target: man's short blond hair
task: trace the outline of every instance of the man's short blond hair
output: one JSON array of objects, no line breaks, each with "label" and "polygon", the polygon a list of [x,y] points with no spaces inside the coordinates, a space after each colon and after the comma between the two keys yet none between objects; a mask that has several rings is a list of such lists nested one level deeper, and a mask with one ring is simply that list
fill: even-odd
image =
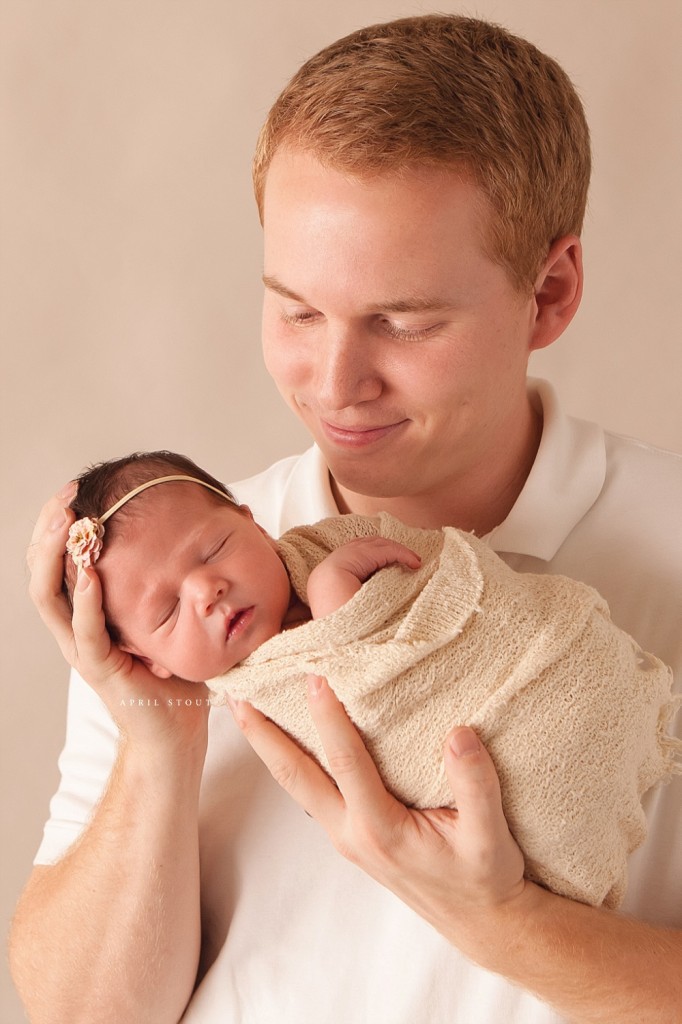
[{"label": "man's short blond hair", "polygon": [[590,172],[589,134],[581,101],[564,69],[530,43],[488,22],[454,15],[429,15],[402,19],[361,29],[325,48],[301,67],[274,104],[259,135],[253,170],[255,192],[262,220],[264,187],[269,165],[276,151],[283,146],[310,152],[326,165],[361,177],[427,166],[455,166],[470,175],[488,199],[492,210],[487,246],[490,256],[505,267],[520,290],[530,289],[553,241],[582,230]]}]

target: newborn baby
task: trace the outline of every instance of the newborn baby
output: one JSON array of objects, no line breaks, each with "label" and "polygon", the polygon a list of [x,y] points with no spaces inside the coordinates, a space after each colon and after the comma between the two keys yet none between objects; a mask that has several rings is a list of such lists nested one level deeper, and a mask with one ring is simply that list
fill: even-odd
[{"label": "newborn baby", "polygon": [[190,461],[170,453],[153,453],[103,464],[83,475],[72,506],[81,518],[73,525],[65,567],[65,588],[72,590],[76,574],[95,564],[102,580],[105,613],[112,638],[159,676],[207,681],[216,704],[230,697],[248,700],[280,725],[326,767],[324,753],[307,710],[305,677],[310,672],[326,677],[358,728],[388,788],[404,803],[418,807],[455,806],[441,760],[445,735],[456,723],[473,726],[491,754],[499,774],[506,817],[526,859],[526,876],[567,896],[597,905],[618,906],[625,892],[627,855],[645,838],[646,824],[640,798],[646,790],[675,771],[674,742],[664,732],[672,712],[670,670],[611,623],[606,604],[592,588],[564,577],[515,573],[479,539],[450,527],[435,531],[410,528],[385,513],[374,518],[347,515],[291,530],[276,542],[257,526],[247,508],[237,505],[223,486]]}]

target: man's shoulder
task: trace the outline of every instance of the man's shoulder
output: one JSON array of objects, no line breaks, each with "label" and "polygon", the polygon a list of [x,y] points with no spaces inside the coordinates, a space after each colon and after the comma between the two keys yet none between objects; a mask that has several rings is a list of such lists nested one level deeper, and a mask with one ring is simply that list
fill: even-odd
[{"label": "man's shoulder", "polygon": [[617,489],[636,490],[639,499],[656,503],[665,498],[678,495],[682,497],[682,454],[660,448],[646,442],[633,438],[606,431],[604,435],[606,452],[607,486],[611,485]]},{"label": "man's shoulder", "polygon": [[290,456],[277,461],[260,473],[232,484],[230,488],[239,502],[249,506],[257,522],[273,536],[277,537],[293,526],[302,523],[311,523],[337,513],[330,487],[328,470],[319,450],[314,445],[301,454]]},{"label": "man's shoulder", "polygon": [[286,488],[292,474],[303,457],[301,454],[295,454],[278,460],[260,472],[236,482],[230,484],[230,489],[238,500],[246,502],[258,496],[261,492],[265,492],[269,495]]}]

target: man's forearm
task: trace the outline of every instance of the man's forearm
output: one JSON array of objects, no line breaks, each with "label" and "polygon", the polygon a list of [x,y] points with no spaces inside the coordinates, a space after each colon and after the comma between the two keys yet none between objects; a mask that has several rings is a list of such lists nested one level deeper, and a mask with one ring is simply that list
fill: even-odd
[{"label": "man's forearm", "polygon": [[10,955],[15,982],[34,1024],[80,1024],[128,1024],[132,1021],[176,1023],[193,991],[200,949],[199,868],[197,805],[204,751],[185,750],[182,758],[158,760],[123,743],[106,792],[90,824],[79,841],[56,866],[36,868],[18,907],[11,938]]},{"label": "man's forearm", "polygon": [[486,917],[481,927],[448,924],[444,919],[432,922],[474,961],[539,996],[574,1024],[681,1024],[682,1018],[682,933],[673,929],[657,928],[610,911],[593,908],[555,895],[529,883],[520,899]]}]

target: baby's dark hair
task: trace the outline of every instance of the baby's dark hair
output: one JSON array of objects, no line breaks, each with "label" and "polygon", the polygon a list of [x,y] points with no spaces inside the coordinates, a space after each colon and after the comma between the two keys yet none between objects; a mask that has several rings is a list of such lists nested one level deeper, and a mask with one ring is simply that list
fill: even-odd
[{"label": "baby's dark hair", "polygon": [[[70,506],[78,519],[85,517],[96,519],[100,517],[128,493],[143,484],[158,477],[174,475],[186,475],[200,480],[221,492],[237,511],[242,511],[234,497],[224,484],[208,473],[186,456],[169,451],[162,450],[151,452],[137,452],[127,456],[92,465],[85,470],[77,477],[78,491]],[[109,540],[117,532],[117,528],[140,507],[136,496],[120,508],[105,524]],[[77,569],[70,555],[65,553],[64,563],[63,590],[71,604],[77,576]],[[114,642],[119,640],[118,632],[111,622],[106,623]],[[206,495],[218,502],[223,502],[222,497],[205,488]],[[146,491],[139,496],[144,497]]]}]

